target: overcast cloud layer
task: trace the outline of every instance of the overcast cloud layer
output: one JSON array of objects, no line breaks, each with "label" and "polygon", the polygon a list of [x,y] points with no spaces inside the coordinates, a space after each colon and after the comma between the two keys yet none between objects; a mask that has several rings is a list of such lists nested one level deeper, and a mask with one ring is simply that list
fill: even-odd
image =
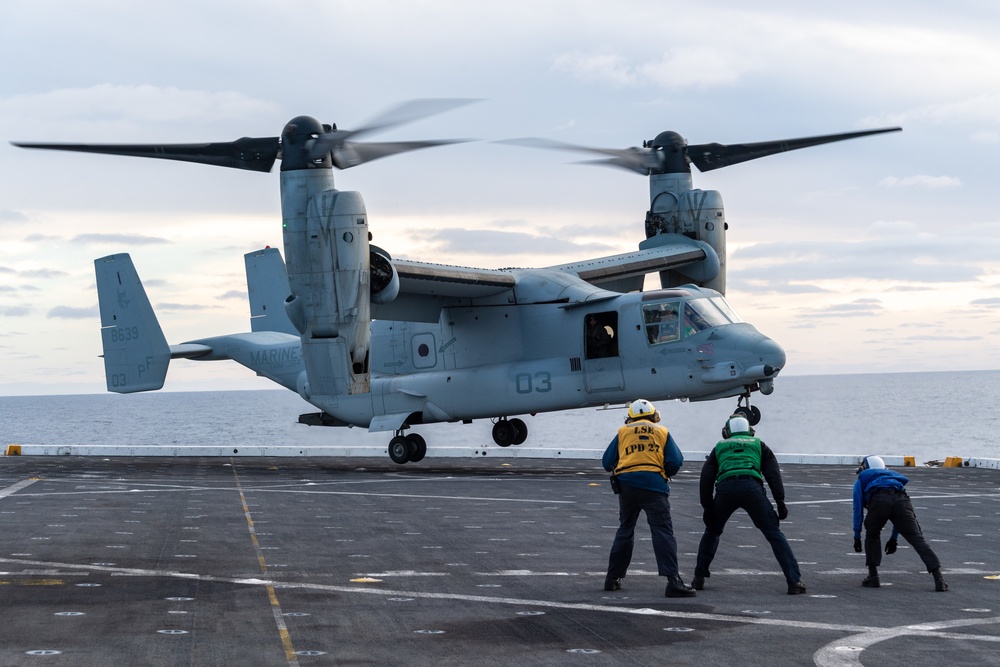
[{"label": "overcast cloud layer", "polygon": [[[1000,10],[986,2],[897,2],[875,3],[572,1],[523,2],[242,1],[135,3],[103,0],[84,3],[8,0],[0,5],[0,128],[0,394],[101,392],[104,386],[92,259],[111,253],[131,251],[170,342],[248,330],[242,253],[281,242],[277,176],[177,163],[20,150],[5,141],[195,142],[278,135],[287,119],[306,113],[349,130],[403,100],[428,97],[477,98],[481,102],[378,135],[377,139],[475,138],[479,141],[408,154],[336,174],[339,187],[363,192],[376,242],[397,257],[484,267],[549,265],[632,250],[641,239],[649,189],[645,179],[626,172],[572,164],[579,156],[499,144],[495,140],[532,136],[594,146],[624,148],[673,129],[693,143],[739,143],[901,125],[903,132],[808,149],[694,176],[696,186],[722,192],[729,224],[729,298],[744,317],[787,348],[790,374],[1000,368],[1000,218],[995,185],[1000,147]],[[168,378],[168,389],[263,388],[271,385],[236,365],[176,362]]]}]

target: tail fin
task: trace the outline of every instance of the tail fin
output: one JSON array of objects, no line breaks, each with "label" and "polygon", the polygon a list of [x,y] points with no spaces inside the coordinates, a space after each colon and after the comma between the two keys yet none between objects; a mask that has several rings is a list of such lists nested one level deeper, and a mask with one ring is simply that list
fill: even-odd
[{"label": "tail fin", "polygon": [[283,303],[291,293],[285,266],[278,248],[269,248],[245,254],[246,273],[251,316],[251,331],[273,331],[291,334],[296,336],[300,335],[289,319]]},{"label": "tail fin", "polygon": [[95,264],[101,322],[107,389],[112,392],[127,393],[160,389],[163,385],[171,355],[170,350],[129,254],[118,254],[96,259]]}]

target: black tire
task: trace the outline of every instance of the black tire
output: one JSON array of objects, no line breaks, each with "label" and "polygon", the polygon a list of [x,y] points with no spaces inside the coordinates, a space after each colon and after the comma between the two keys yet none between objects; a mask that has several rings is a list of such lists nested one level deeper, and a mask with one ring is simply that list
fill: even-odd
[{"label": "black tire", "polygon": [[748,420],[751,426],[756,426],[760,422],[761,418],[761,412],[755,405],[750,408],[750,415],[748,416]]},{"label": "black tire", "polygon": [[406,439],[408,443],[408,450],[409,454],[408,458],[409,462],[419,462],[425,457],[427,450],[426,440],[420,435],[412,432]]},{"label": "black tire", "polygon": [[494,425],[492,431],[493,438],[496,444],[502,447],[507,447],[511,445],[515,436],[515,430],[506,419],[500,419]]},{"label": "black tire", "polygon": [[392,461],[398,464],[406,464],[410,459],[410,446],[407,438],[400,436],[395,436],[390,441],[388,448],[389,455]]},{"label": "black tire", "polygon": [[518,445],[522,444],[526,441],[528,434],[528,428],[524,421],[518,418],[510,419],[509,423],[513,428],[515,433],[511,443],[514,445]]}]

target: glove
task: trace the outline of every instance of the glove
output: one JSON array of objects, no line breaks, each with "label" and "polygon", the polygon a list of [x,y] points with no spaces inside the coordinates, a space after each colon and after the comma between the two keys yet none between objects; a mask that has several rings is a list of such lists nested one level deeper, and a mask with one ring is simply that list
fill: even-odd
[{"label": "glove", "polygon": [[703,521],[706,527],[711,528],[714,522],[714,514],[712,508],[703,508]]},{"label": "glove", "polygon": [[863,548],[862,547],[862,542],[860,538],[856,538],[855,537],[853,547],[854,545],[854,551],[858,553],[862,552]]},{"label": "glove", "polygon": [[885,554],[890,555],[895,553],[897,549],[898,544],[896,539],[891,539],[886,542],[885,549]]},{"label": "glove", "polygon": [[788,516],[788,509],[783,501],[777,501],[777,512],[779,520],[785,520]]}]

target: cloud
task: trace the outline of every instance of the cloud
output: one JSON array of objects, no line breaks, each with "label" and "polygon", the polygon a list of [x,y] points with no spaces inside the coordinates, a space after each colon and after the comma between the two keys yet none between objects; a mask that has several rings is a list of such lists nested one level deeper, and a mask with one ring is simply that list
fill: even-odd
[{"label": "cloud", "polygon": [[11,222],[26,222],[29,218],[21,212],[8,209],[0,209],[0,223]]},{"label": "cloud", "polygon": [[218,297],[218,298],[222,300],[233,299],[243,301],[248,301],[248,294],[246,291],[238,290],[231,290]]},{"label": "cloud", "polygon": [[1000,297],[993,297],[989,298],[976,299],[970,302],[970,305],[980,306],[995,307],[1000,307]]},{"label": "cloud", "polygon": [[52,269],[36,269],[32,270],[25,270],[20,272],[21,276],[32,278],[50,278],[69,275],[69,274],[63,271]]},{"label": "cloud", "polygon": [[140,245],[144,245],[167,244],[171,242],[166,239],[141,235],[127,234],[114,234],[93,233],[78,235],[70,239],[70,243],[82,245],[111,244]]},{"label": "cloud", "polygon": [[32,313],[32,309],[27,306],[0,306],[0,315],[8,317],[21,317],[30,315]]},{"label": "cloud", "polygon": [[559,54],[554,59],[551,70],[558,73],[565,73],[580,81],[606,84],[619,87],[654,86],[668,90],[691,88],[705,89],[735,82],[747,64],[734,54],[712,46],[697,45],[678,48],[664,53],[657,58],[633,64],[626,57],[612,53],[600,53],[590,54],[576,51]]},{"label": "cloud", "polygon": [[551,255],[559,256],[579,252],[602,253],[614,252],[614,247],[601,243],[574,243],[563,237],[553,236],[542,236],[520,232],[452,228],[432,233],[427,237],[430,242],[437,244],[436,251],[443,252],[467,254],[477,254],[501,257],[508,255],[530,255],[534,256]]},{"label": "cloud", "polygon": [[916,176],[904,177],[887,176],[878,182],[879,186],[890,187],[917,187],[929,189],[949,189],[960,188],[962,184],[960,179],[954,177],[944,176],[914,175]]},{"label": "cloud", "polygon": [[49,310],[47,314],[47,318],[76,319],[95,319],[99,317],[99,308],[95,305],[88,307],[56,306]]},{"label": "cloud", "polygon": [[181,304],[169,302],[161,302],[156,305],[156,310],[171,311],[201,311],[218,309],[220,306],[215,306],[191,304]]},{"label": "cloud", "polygon": [[877,315],[883,313],[884,309],[881,303],[878,299],[865,298],[856,300],[850,303],[836,304],[819,309],[802,311],[800,315],[804,317],[811,318],[846,317],[865,317]]}]

